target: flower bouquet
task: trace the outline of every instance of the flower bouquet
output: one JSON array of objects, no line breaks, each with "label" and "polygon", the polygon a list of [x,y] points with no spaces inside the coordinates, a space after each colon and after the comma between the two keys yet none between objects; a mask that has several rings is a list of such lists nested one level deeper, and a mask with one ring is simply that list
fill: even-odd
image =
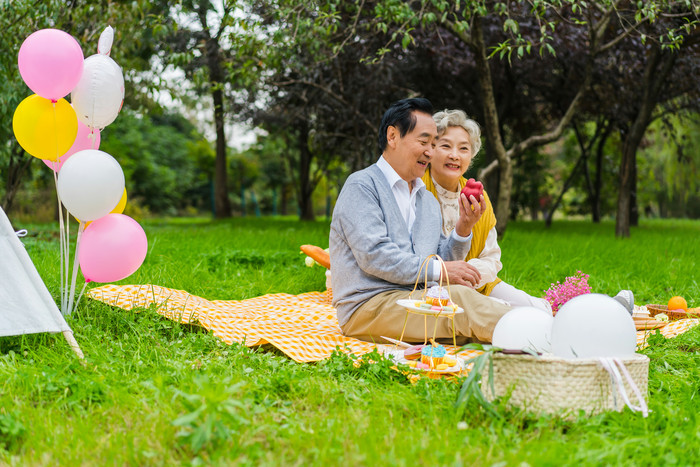
[{"label": "flower bouquet", "polygon": [[552,306],[553,315],[555,314],[564,303],[577,296],[585,294],[591,293],[591,288],[588,283],[589,275],[577,270],[575,275],[567,277],[563,283],[557,282],[551,284],[549,288],[545,292],[545,298]]}]

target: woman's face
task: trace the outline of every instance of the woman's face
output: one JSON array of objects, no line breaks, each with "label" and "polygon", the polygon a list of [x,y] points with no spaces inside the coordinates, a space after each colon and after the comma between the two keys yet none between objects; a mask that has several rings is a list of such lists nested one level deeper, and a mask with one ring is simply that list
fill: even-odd
[{"label": "woman's face", "polygon": [[472,151],[472,146],[469,134],[462,127],[448,127],[446,131],[438,137],[436,148],[431,163],[431,174],[434,180],[444,188],[450,190],[454,190],[458,189],[458,179],[465,173],[469,167],[473,156]]}]

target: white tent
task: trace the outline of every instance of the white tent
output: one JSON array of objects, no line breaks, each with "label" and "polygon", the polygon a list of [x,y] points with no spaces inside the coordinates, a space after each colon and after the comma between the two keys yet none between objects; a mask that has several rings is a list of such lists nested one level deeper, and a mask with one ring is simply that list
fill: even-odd
[{"label": "white tent", "polygon": [[11,224],[4,211],[0,207],[0,336],[8,336],[47,332],[52,333],[62,332],[74,352],[82,359],[83,355],[81,350],[74,338],[72,331],[64,319],[21,242],[14,231]]}]

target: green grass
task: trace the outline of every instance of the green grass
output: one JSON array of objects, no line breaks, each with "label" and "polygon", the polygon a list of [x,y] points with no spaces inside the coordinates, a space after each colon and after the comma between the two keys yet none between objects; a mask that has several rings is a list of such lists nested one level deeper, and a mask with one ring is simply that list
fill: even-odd
[{"label": "green grass", "polygon": [[[61,335],[36,335],[0,338],[0,465],[170,465],[174,464],[309,465],[555,465],[566,464],[606,465],[695,464],[700,447],[700,326],[672,340],[655,338],[644,352],[650,356],[650,416],[646,419],[629,411],[567,420],[546,416],[536,417],[496,405],[503,418],[494,419],[472,405],[462,414],[454,406],[460,382],[423,379],[413,386],[384,362],[356,367],[353,360],[341,354],[318,364],[297,364],[273,348],[248,349],[238,345],[228,346],[206,332],[172,322],[148,310],[140,313],[122,311],[85,299],[69,321],[86,356],[86,365],[76,361]],[[614,294],[622,287],[634,290],[637,303],[664,302],[673,294],[684,295],[692,305],[700,305],[700,291],[697,281],[700,222],[687,221],[648,221],[633,230],[631,239],[614,239],[614,224],[593,225],[583,222],[557,222],[549,231],[540,223],[513,223],[500,243],[503,251],[503,279],[538,296],[552,283],[579,270],[589,274],[593,291]],[[241,299],[274,292],[300,293],[325,287],[321,268],[306,268],[298,248],[303,243],[327,245],[328,223],[304,223],[282,219],[237,219],[219,222],[175,219],[143,222],[149,241],[149,255],[139,271],[121,283],[151,283],[185,290],[212,299]],[[24,242],[53,295],[58,296],[58,254],[53,225],[35,225]]]}]

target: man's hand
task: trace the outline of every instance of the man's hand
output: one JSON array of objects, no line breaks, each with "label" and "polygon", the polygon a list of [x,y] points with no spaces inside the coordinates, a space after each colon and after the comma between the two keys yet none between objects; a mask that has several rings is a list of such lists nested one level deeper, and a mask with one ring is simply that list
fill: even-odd
[{"label": "man's hand", "polygon": [[457,234],[463,237],[469,236],[473,227],[480,218],[483,212],[485,212],[486,208],[485,200],[482,193],[478,200],[471,194],[468,199],[462,192],[460,198],[459,209],[460,213],[455,228]]},{"label": "man's hand", "polygon": [[[443,264],[445,264],[450,284],[454,284],[465,285],[474,288],[478,285],[481,280],[481,275],[475,267],[465,261],[448,261]],[[444,276],[444,271],[441,271],[441,275]],[[447,278],[442,277],[443,281]]]}]

